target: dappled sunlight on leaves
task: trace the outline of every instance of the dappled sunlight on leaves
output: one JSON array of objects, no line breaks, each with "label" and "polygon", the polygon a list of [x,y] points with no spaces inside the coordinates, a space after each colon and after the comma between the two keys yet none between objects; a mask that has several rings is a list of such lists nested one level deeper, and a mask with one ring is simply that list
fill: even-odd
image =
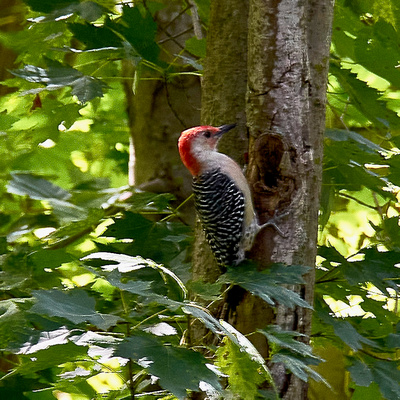
[{"label": "dappled sunlight on leaves", "polygon": [[[18,90],[0,98],[0,348],[3,358],[0,370],[0,398],[79,400],[107,398],[185,398],[199,389],[211,398],[277,399],[269,367],[278,365],[311,386],[320,381],[328,390],[338,388],[352,400],[400,399],[399,349],[400,345],[399,293],[400,233],[399,221],[400,153],[400,68],[400,6],[396,0],[354,2],[337,0],[332,39],[324,161],[320,216],[319,261],[317,266],[314,304],[305,301],[300,291],[311,266],[275,264],[263,272],[250,263],[231,268],[214,283],[191,282],[192,228],[181,222],[179,201],[172,193],[149,193],[128,186],[129,132],[132,115],[125,93],[135,93],[141,79],[178,84],[182,72],[198,77],[202,74],[208,38],[189,37],[176,52],[170,53],[162,40],[172,40],[166,32],[177,20],[157,22],[156,16],[169,2],[152,0],[120,4],[110,1],[57,1],[25,0],[17,5],[27,18],[17,30],[1,30],[0,42],[18,55],[13,69],[14,76],[1,84]],[[272,324],[256,332],[269,343],[269,357],[264,359],[251,341],[254,332],[245,335],[229,323],[215,317],[213,307],[237,284],[272,307],[305,308],[313,317],[311,337]],[[215,337],[213,341],[194,343],[190,332],[197,323]],[[210,0],[195,0],[202,27],[208,29]],[[193,18],[188,2],[176,3],[176,17]],[[336,350],[325,364],[312,347]],[[126,65],[135,69],[135,78],[126,75]],[[167,39],[159,40],[160,31]]]}]

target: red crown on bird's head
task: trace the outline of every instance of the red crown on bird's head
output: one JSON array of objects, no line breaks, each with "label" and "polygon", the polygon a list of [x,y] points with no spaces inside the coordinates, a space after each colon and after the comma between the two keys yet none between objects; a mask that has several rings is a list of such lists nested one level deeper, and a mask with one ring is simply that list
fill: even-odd
[{"label": "red crown on bird's head", "polygon": [[195,153],[194,152],[194,147],[196,143],[205,150],[209,150],[213,151],[216,150],[217,143],[224,133],[234,128],[237,124],[230,124],[217,127],[206,125],[190,128],[182,132],[178,141],[179,152],[183,163],[194,176],[199,174],[200,166]]}]

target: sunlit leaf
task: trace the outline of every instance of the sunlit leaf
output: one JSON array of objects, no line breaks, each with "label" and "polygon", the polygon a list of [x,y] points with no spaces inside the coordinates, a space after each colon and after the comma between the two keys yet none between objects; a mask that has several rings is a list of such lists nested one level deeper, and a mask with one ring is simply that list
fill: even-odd
[{"label": "sunlit leaf", "polygon": [[[65,218],[64,222],[66,224],[62,226],[56,230],[46,237],[46,239],[53,248],[61,244],[65,240],[69,240],[75,237],[79,237],[87,233],[92,232],[95,226],[97,225],[104,215],[104,210],[100,209],[91,209],[89,210],[84,210],[83,213],[84,215],[81,214],[81,219],[77,218],[77,214],[75,213],[70,214],[70,218],[67,218],[69,213],[64,213],[61,215]],[[64,211],[69,209],[67,206]],[[78,210],[83,210],[78,207],[77,206]],[[57,213],[61,210],[56,210]]]},{"label": "sunlit leaf", "polygon": [[185,46],[188,51],[192,54],[200,58],[204,58],[206,55],[206,40],[204,39],[198,39],[193,37],[189,39],[185,42]]},{"label": "sunlit leaf", "polygon": [[357,61],[370,71],[378,75],[392,83],[395,87],[400,87],[400,78],[396,67],[400,58],[400,50],[398,46],[400,35],[392,25],[381,19],[366,27],[358,33],[358,36],[355,42],[355,54]]},{"label": "sunlit leaf", "polygon": [[375,89],[370,87],[364,82],[358,79],[356,74],[353,73],[332,63],[329,70],[335,75],[346,94],[349,96],[352,105],[356,107],[359,111],[379,128],[386,129],[390,126],[397,127],[400,123],[396,113],[386,107],[386,103],[381,98],[382,94]]},{"label": "sunlit leaf", "polygon": [[56,345],[43,350],[39,350],[34,353],[33,359],[31,354],[23,357],[24,362],[12,372],[22,375],[27,375],[49,368],[55,367],[66,362],[75,360],[79,357],[84,357],[87,353],[87,348],[82,346],[78,346],[70,342]]},{"label": "sunlit leaf", "polygon": [[258,386],[266,380],[264,374],[259,369],[258,363],[252,361],[248,354],[228,340],[224,340],[223,344],[218,349],[216,353],[217,359],[216,363],[223,373],[227,375],[230,389],[239,395],[241,399],[250,400],[257,398],[258,394]]},{"label": "sunlit leaf", "polygon": [[42,331],[38,337],[31,337],[28,341],[23,344],[18,353],[21,354],[32,354],[50,347],[67,343],[70,335],[71,331],[65,327],[61,327],[61,328],[54,331]]},{"label": "sunlit leaf", "polygon": [[88,255],[81,260],[99,259],[107,261],[111,261],[116,264],[110,264],[104,265],[101,267],[107,271],[117,270],[122,273],[133,271],[148,267],[152,268],[159,271],[162,276],[167,276],[171,278],[178,285],[181,290],[185,298],[187,295],[187,289],[183,283],[176,274],[167,268],[162,265],[158,264],[151,260],[145,259],[139,256],[133,257],[127,255],[121,254],[103,252],[99,252]]},{"label": "sunlit leaf", "polygon": [[[24,68],[11,71],[14,75],[33,83],[39,83],[45,85],[45,90],[56,90],[68,86],[72,87],[72,94],[76,95],[81,103],[85,103],[97,97],[102,97],[105,85],[95,78],[83,75],[80,71],[69,67],[64,67],[58,66],[45,69],[31,65],[26,65]],[[43,90],[43,88],[29,90],[25,93],[37,93]]]}]

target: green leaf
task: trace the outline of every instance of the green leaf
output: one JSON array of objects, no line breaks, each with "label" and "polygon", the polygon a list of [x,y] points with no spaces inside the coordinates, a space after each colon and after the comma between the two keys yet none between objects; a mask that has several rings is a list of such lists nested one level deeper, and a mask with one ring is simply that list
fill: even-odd
[{"label": "green leaf", "polygon": [[111,264],[103,265],[102,268],[107,271],[117,270],[122,273],[129,272],[148,267],[158,270],[162,276],[167,276],[171,278],[180,288],[184,297],[188,296],[187,295],[187,290],[183,282],[179,279],[177,275],[167,268],[162,265],[158,264],[151,260],[145,259],[139,256],[133,257],[127,255],[121,254],[103,252],[99,252],[88,255],[81,260],[98,259],[114,262],[116,264]]},{"label": "green leaf", "polygon": [[196,0],[194,1],[197,7],[197,10],[202,21],[204,21],[205,24],[208,25],[210,10],[210,6],[211,0]]},{"label": "green leaf", "polygon": [[0,397],[6,399],[30,400],[31,400],[31,398],[26,396],[27,391],[20,387],[16,387],[12,388],[8,387],[0,387]]},{"label": "green leaf", "polygon": [[270,266],[269,270],[269,274],[273,276],[274,281],[279,284],[286,284],[290,285],[299,284],[304,284],[305,282],[303,276],[311,270],[311,268],[307,266],[297,265],[287,265],[280,263],[275,263]]},{"label": "green leaf", "polygon": [[72,331],[73,335],[70,339],[71,341],[80,346],[87,346],[94,345],[103,347],[108,348],[113,347],[122,340],[106,333],[99,333],[91,331],[84,332],[83,334],[79,335],[76,334],[76,329]]},{"label": "green leaf", "polygon": [[[232,282],[240,286],[261,298],[269,304],[275,305],[275,301],[291,308],[299,306],[311,309],[311,306],[295,292],[278,284],[298,284],[304,282],[301,276],[309,267],[276,265],[272,270],[257,271],[254,265],[246,263],[246,265],[228,269],[228,270],[220,279],[221,282]],[[288,274],[284,275],[287,269]]]},{"label": "green leaf", "polygon": [[241,351],[247,353],[250,358],[257,363],[263,368],[265,372],[268,377],[269,383],[273,384],[273,380],[267,367],[264,359],[253,344],[251,343],[249,339],[231,325],[225,321],[221,320],[220,323],[224,329],[228,332],[228,336],[232,341],[233,343],[237,344]]},{"label": "green leaf", "polygon": [[250,359],[249,355],[245,352],[242,352],[240,348],[232,343],[231,341],[224,339],[223,344],[217,348],[216,355],[217,359],[216,364],[222,372],[228,376],[228,383],[231,390],[243,400],[252,400],[258,398],[258,386],[260,385],[266,380],[265,377],[259,369],[259,365]]},{"label": "green leaf", "polygon": [[68,86],[72,87],[72,94],[76,95],[81,103],[85,103],[97,97],[102,97],[105,85],[94,77],[84,75],[79,71],[70,67],[62,67],[58,66],[45,69],[31,65],[27,65],[22,69],[12,70],[11,73],[30,82],[44,84],[47,88],[32,89],[25,92],[25,94],[33,93],[34,94],[38,93],[44,90],[56,90]]},{"label": "green leaf", "polygon": [[380,19],[371,26],[364,27],[358,34],[355,44],[355,54],[357,62],[364,66],[365,68],[390,82],[394,87],[400,87],[400,79],[397,68],[398,62],[400,58],[400,50],[398,44],[400,40],[400,34],[390,23]]},{"label": "green leaf", "polygon": [[89,296],[86,291],[79,289],[75,289],[65,292],[57,290],[39,290],[33,291],[33,296],[37,299],[37,303],[30,310],[35,313],[64,318],[77,324],[88,322],[96,326],[101,329],[106,330],[117,323],[119,317],[109,314],[101,314],[95,310],[95,299]]},{"label": "green leaf", "polygon": [[[104,210],[100,209],[91,209],[87,212],[86,210],[82,211],[85,215],[81,215],[78,213],[67,214],[65,211],[69,209],[67,206],[61,214],[61,210],[55,210],[56,213],[59,213],[60,217],[65,219],[64,222],[65,224],[45,238],[52,247],[52,248],[62,244],[64,240],[67,241],[76,238],[80,238],[85,234],[92,231],[94,228],[100,221],[104,215]],[[84,219],[79,219],[79,216],[84,217]],[[77,210],[83,210],[79,206]]]},{"label": "green leaf", "polygon": [[131,280],[127,282],[122,283],[121,280],[123,276],[119,271],[115,270],[107,275],[107,281],[113,286],[125,291],[135,294],[149,297],[154,296],[154,292],[151,287],[151,282],[146,281],[134,280],[136,281]]},{"label": "green leaf", "polygon": [[24,313],[21,312],[18,306],[18,303],[23,303],[17,299],[1,300],[0,303],[0,348],[7,348],[8,344],[17,338],[21,334],[25,331],[27,323]]},{"label": "green leaf", "polygon": [[181,307],[183,303],[174,300],[166,296],[161,295],[157,293],[157,291],[152,288],[152,282],[136,280],[135,281],[131,280],[126,283],[121,281],[123,276],[116,270],[107,275],[106,280],[113,286],[127,292],[141,296],[142,296],[142,300],[145,304],[154,303],[161,305],[163,305],[172,310],[175,310]]},{"label": "green leaf", "polygon": [[131,243],[126,248],[125,252],[132,254],[139,254],[143,257],[153,260],[160,264],[169,264],[183,251],[188,248],[192,240],[191,232],[191,228],[179,222],[171,222],[167,221],[161,222],[153,222],[141,215],[135,213],[127,212],[121,217],[115,218],[115,223],[109,226],[103,235],[114,237],[118,239],[131,239]]},{"label": "green leaf", "polygon": [[373,381],[373,376],[371,371],[369,367],[364,363],[361,360],[355,359],[353,363],[348,369],[351,374],[351,376],[353,380],[358,386],[369,387]]},{"label": "green leaf", "polygon": [[114,237],[118,239],[123,239],[130,238],[134,239],[141,236],[148,236],[153,226],[153,223],[141,215],[133,213],[125,213],[122,218],[114,218],[114,224],[109,226],[103,235],[106,236]]},{"label": "green leaf", "polygon": [[136,336],[127,339],[117,347],[115,354],[122,357],[134,359],[137,363],[145,368],[153,375],[159,378],[161,386],[171,392],[180,399],[184,399],[186,395],[186,390],[199,391],[199,384],[204,381],[220,391],[220,385],[216,375],[206,366],[207,361],[201,354],[194,351],[183,348],[175,347],[168,344],[164,344],[155,338],[147,336]]},{"label": "green leaf", "polygon": [[381,152],[385,153],[386,151],[380,146],[367,139],[361,135],[353,131],[346,130],[340,129],[325,129],[325,137],[338,142],[347,142],[349,141],[353,143],[358,147],[360,151],[371,153]]},{"label": "green leaf", "polygon": [[44,179],[28,173],[12,172],[12,177],[7,186],[7,192],[23,196],[25,195],[30,197],[33,199],[41,200],[56,199],[63,201],[67,200],[71,198],[71,194],[60,187]]},{"label": "green leaf", "polygon": [[387,108],[385,103],[381,98],[382,94],[375,89],[370,87],[364,82],[358,79],[357,75],[346,69],[342,68],[332,62],[330,68],[330,72],[334,74],[340,84],[353,105],[369,120],[380,129],[387,130],[388,124],[394,128],[399,126],[400,122],[397,114],[393,111]]},{"label": "green leaf", "polygon": [[359,386],[355,388],[351,398],[351,400],[374,400],[381,399],[381,394],[379,388],[377,384],[373,382],[369,387],[359,387]]},{"label": "green leaf", "polygon": [[9,113],[7,113],[7,110],[5,110],[0,113],[0,129],[1,131],[5,131],[11,128],[12,126],[18,119],[17,117]]},{"label": "green leaf", "polygon": [[400,372],[398,368],[398,361],[391,361],[387,362],[383,361],[377,361],[373,366],[371,370],[373,377],[374,381],[378,384],[381,392],[383,396],[387,399],[396,399],[400,398]]},{"label": "green leaf", "polygon": [[48,13],[54,10],[60,9],[64,7],[68,6],[72,4],[76,4],[78,0],[26,0],[25,2],[30,6],[33,11],[37,11],[45,13]]},{"label": "green leaf", "polygon": [[29,375],[35,372],[43,370],[48,368],[52,368],[69,361],[73,361],[80,357],[87,355],[87,348],[83,346],[78,346],[73,343],[70,342],[53,346],[46,349],[35,352],[34,357],[32,355],[20,356],[22,359],[22,364],[15,369],[11,374]]},{"label": "green leaf", "polygon": [[376,347],[375,342],[360,335],[357,331],[348,321],[344,321],[332,318],[332,324],[336,335],[344,342],[354,351],[361,350],[363,346],[363,344],[371,346]]},{"label": "green leaf", "polygon": [[[209,329],[215,334],[218,335],[224,334],[224,333],[229,335],[229,333],[221,324],[218,320],[214,318],[206,308],[200,306],[195,303],[190,304],[186,304],[181,308],[185,313],[189,314],[198,319]],[[233,336],[232,338],[234,341],[235,339]]]},{"label": "green leaf", "polygon": [[295,337],[306,336],[294,331],[283,331],[279,326],[275,325],[271,325],[267,328],[262,330],[257,330],[262,334],[267,337],[269,343],[289,350],[293,352],[301,355],[305,357],[318,358],[313,354],[310,346],[305,343],[295,340]]},{"label": "green leaf", "polygon": [[251,358],[258,362],[259,364],[264,366],[264,360],[248,339],[227,322],[215,319],[207,309],[195,303],[187,303],[181,308],[185,313],[189,314],[198,319],[209,329],[215,334],[228,336],[231,341],[243,351],[247,352]]},{"label": "green leaf", "polygon": [[[56,216],[65,223],[73,221],[85,220],[88,216],[88,211],[84,209],[69,202],[56,199],[49,199],[48,202],[52,208],[55,216]],[[102,210],[99,211],[104,215],[103,214]],[[95,210],[98,211],[100,210]]]},{"label": "green leaf", "polygon": [[62,327],[53,331],[49,331],[35,332],[39,334],[37,335],[31,336],[20,348],[18,352],[20,354],[32,354],[50,347],[64,344],[68,343],[68,339],[71,334],[71,331],[65,327]]},{"label": "green leaf", "polygon": [[130,212],[144,212],[148,211],[159,212],[171,212],[171,208],[170,205],[173,200],[175,200],[175,196],[170,193],[166,193],[158,194],[160,193],[142,192],[136,192],[126,201],[130,206]]},{"label": "green leaf", "polygon": [[76,259],[73,256],[65,251],[65,249],[59,249],[55,250],[47,249],[40,249],[42,250],[35,251],[29,255],[29,258],[33,263],[42,268],[55,268],[60,266],[64,263],[68,263]]},{"label": "green leaf", "polygon": [[[396,154],[385,160],[390,167],[389,171],[388,180],[392,183],[398,186],[400,185],[400,155]],[[400,136],[396,136],[393,140],[395,142],[396,146],[400,146]]]},{"label": "green leaf", "polygon": [[185,47],[189,53],[190,53],[200,58],[205,58],[206,54],[206,39],[198,39],[194,37],[193,37],[185,41]]},{"label": "green leaf", "polygon": [[122,40],[117,34],[107,27],[107,21],[104,26],[97,26],[87,23],[83,24],[79,23],[73,23],[68,25],[69,30],[73,33],[76,38],[85,45],[87,50],[100,49],[106,50],[110,51],[112,47],[117,48],[122,48]]},{"label": "green leaf", "polygon": [[274,363],[284,363],[285,367],[300,379],[306,382],[311,378],[317,382],[322,382],[329,387],[328,382],[319,374],[308,365],[311,362],[316,360],[307,358],[301,359],[292,355],[285,354],[281,353],[273,354],[272,361]]},{"label": "green leaf", "polygon": [[72,88],[72,94],[76,96],[81,103],[83,104],[98,97],[103,97],[103,90],[105,85],[95,78],[87,75],[79,78],[73,81],[69,86],[73,87]]},{"label": "green leaf", "polygon": [[155,38],[157,31],[157,24],[149,13],[142,15],[137,7],[132,7],[124,5],[122,9],[122,15],[120,19],[112,21],[113,20],[107,20],[105,26],[121,34],[128,41],[136,56],[157,64],[159,63],[158,58],[160,49],[155,40]]},{"label": "green leaf", "polygon": [[[351,285],[356,285],[362,282],[370,282],[383,292],[390,296],[390,290],[387,288],[391,288],[397,292],[399,288],[395,282],[398,276],[398,269],[395,265],[398,263],[399,255],[398,251],[380,251],[375,247],[360,249],[359,255],[364,256],[362,261],[347,262],[342,267],[344,275]],[[393,223],[398,235],[398,218],[386,219],[385,223]]]},{"label": "green leaf", "polygon": [[[69,5],[63,8],[61,7],[69,2],[64,0],[60,5],[60,7],[53,9],[51,13],[38,21],[38,22],[42,23],[52,21],[65,20],[72,16],[74,13],[80,16],[81,18],[90,22],[94,22],[102,16],[104,8],[98,4],[92,1],[86,1],[80,2],[74,1]],[[35,8],[43,8],[50,10],[54,4],[46,4],[46,0],[44,2],[36,3],[37,0],[26,0],[30,3],[33,3]]]},{"label": "green leaf", "polygon": [[195,281],[190,281],[188,284],[189,288],[196,296],[200,296],[203,300],[213,301],[219,298],[221,294],[221,284],[217,282],[211,283],[207,282]]}]

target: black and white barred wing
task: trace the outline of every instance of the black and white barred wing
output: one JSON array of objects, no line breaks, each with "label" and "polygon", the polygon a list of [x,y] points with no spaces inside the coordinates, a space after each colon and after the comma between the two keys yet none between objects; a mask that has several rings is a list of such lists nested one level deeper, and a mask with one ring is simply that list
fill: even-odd
[{"label": "black and white barred wing", "polygon": [[207,240],[219,265],[236,265],[243,257],[240,250],[240,243],[243,233],[243,226],[245,206],[244,195],[230,178],[219,171],[210,171],[193,179],[193,188],[195,199],[195,205]]}]

